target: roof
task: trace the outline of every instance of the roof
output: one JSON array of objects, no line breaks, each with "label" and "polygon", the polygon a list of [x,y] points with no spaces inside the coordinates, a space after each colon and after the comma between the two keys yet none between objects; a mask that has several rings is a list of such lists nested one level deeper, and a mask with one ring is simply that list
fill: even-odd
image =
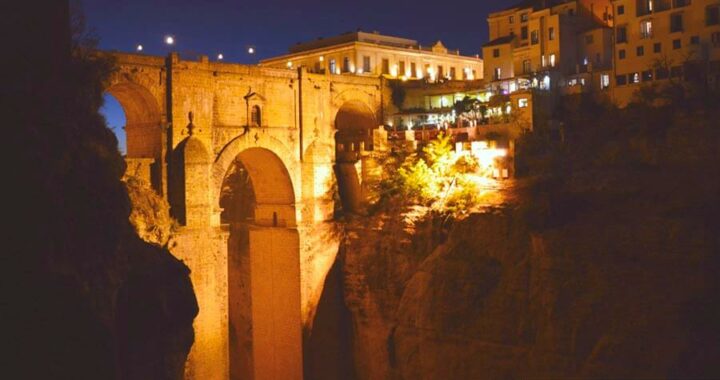
[{"label": "roof", "polygon": [[326,38],[320,38],[316,40],[297,44],[289,48],[289,53],[295,53],[307,51],[320,48],[328,47],[350,42],[361,42],[372,43],[380,45],[405,48],[418,46],[417,40],[379,34],[378,32],[374,32],[370,33],[361,31],[350,32],[335,36]]},{"label": "roof", "polygon": [[510,43],[516,37],[512,35],[508,35],[506,36],[500,37],[493,40],[481,46],[486,47],[495,46]]}]

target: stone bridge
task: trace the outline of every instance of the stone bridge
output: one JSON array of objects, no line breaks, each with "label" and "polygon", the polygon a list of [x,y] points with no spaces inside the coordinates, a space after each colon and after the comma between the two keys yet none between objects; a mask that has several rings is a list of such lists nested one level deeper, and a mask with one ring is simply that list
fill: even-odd
[{"label": "stone bridge", "polygon": [[[106,89],[120,102],[126,114],[127,162],[135,174],[145,178],[157,192],[169,201],[173,215],[181,225],[170,244],[171,251],[188,265],[201,312],[194,322],[195,340],[186,367],[186,379],[300,379],[303,375],[303,333],[310,331],[325,277],[337,254],[338,240],[330,222],[339,207],[351,212],[359,211],[363,202],[363,184],[379,172],[373,165],[373,150],[380,150],[386,140],[382,127],[384,99],[389,98],[380,79],[352,76],[310,74],[303,70],[285,70],[209,61],[204,55],[195,61],[181,60],[177,54],[161,57],[111,52],[118,65]],[[335,202],[338,187],[342,202]]]}]

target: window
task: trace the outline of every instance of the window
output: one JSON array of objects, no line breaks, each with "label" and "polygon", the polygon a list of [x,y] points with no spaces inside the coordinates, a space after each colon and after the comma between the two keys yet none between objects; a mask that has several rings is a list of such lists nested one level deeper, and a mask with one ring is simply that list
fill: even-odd
[{"label": "window", "polygon": [[659,80],[666,79],[669,77],[669,72],[667,68],[659,68],[655,70],[655,78]]},{"label": "window", "polygon": [[528,103],[529,103],[527,98],[520,98],[518,101],[518,107],[520,108],[524,108],[528,107]]},{"label": "window", "polygon": [[588,44],[588,45],[593,43],[594,41],[593,35],[586,35],[585,38],[585,43]]},{"label": "window", "polygon": [[261,115],[261,109],[259,105],[253,105],[251,111],[251,125],[254,126],[261,126],[261,120],[262,122]]},{"label": "window", "polygon": [[371,72],[370,56],[363,56],[363,71],[369,73]]},{"label": "window", "polygon": [[638,46],[636,49],[636,55],[639,56],[644,56],[644,47],[642,46]]},{"label": "window", "polygon": [[533,44],[534,45],[539,43],[539,35],[537,30],[535,30],[531,32],[531,44]]},{"label": "window", "polygon": [[529,74],[531,71],[531,61],[529,60],[524,60],[522,66],[523,64],[523,73],[525,74]]},{"label": "window", "polygon": [[343,58],[342,71],[346,73],[349,72],[350,72],[350,61],[348,57],[345,57]]},{"label": "window", "polygon": [[528,13],[525,13],[521,14],[521,22],[527,22],[529,17]]},{"label": "window", "polygon": [[662,50],[662,46],[660,42],[656,42],[658,43],[654,43],[653,48],[654,53],[660,53]]},{"label": "window", "polygon": [[438,68],[438,78],[443,78],[444,76],[444,67],[441,65],[439,65]]},{"label": "window", "polygon": [[686,6],[690,4],[691,0],[673,0],[673,7],[675,8],[682,7]]},{"label": "window", "polygon": [[550,40],[554,40],[555,38],[555,31],[554,27],[550,27],[548,30],[548,39]]},{"label": "window", "polygon": [[384,58],[382,60],[382,74],[388,74],[390,73],[389,60],[390,59]]},{"label": "window", "polygon": [[501,77],[501,68],[495,68],[494,73],[494,80],[499,80]]},{"label": "window", "polygon": [[625,26],[621,26],[616,28],[616,35],[617,43],[627,43],[627,29]]},{"label": "window", "polygon": [[500,49],[496,48],[497,49],[493,49],[493,56],[494,58],[498,58],[500,55]]},{"label": "window", "polygon": [[617,13],[618,15],[622,15],[626,12],[625,11],[624,5],[618,5],[617,9]]},{"label": "window", "polygon": [[457,79],[456,76],[456,68],[454,67],[450,67],[450,79],[455,80],[453,79]]},{"label": "window", "polygon": [[410,72],[411,70],[410,76],[414,76],[418,77],[421,75],[418,75],[416,67],[416,63],[415,62],[411,62],[410,67]]},{"label": "window", "polygon": [[609,87],[610,85],[610,75],[608,74],[601,74],[600,83],[600,87],[601,89],[605,89]]},{"label": "window", "polygon": [[510,15],[508,19],[509,23],[512,24],[514,23],[514,15]]},{"label": "window", "polygon": [[621,60],[626,58],[626,53],[625,49],[620,49],[618,52],[618,58],[621,59]]},{"label": "window", "polygon": [[670,68],[670,77],[673,78],[681,78],[683,73],[682,66],[674,66]]},{"label": "window", "polygon": [[713,32],[711,36],[711,40],[714,47],[720,47],[720,32]]},{"label": "window", "polygon": [[528,28],[527,26],[523,26],[521,29],[521,39],[525,40],[528,39]]},{"label": "window", "polygon": [[639,83],[640,83],[640,73],[636,72],[629,75],[630,79],[630,82],[634,84]]},{"label": "window", "polygon": [[547,56],[543,55],[541,57],[541,67],[546,67],[547,63],[546,62],[546,57]]},{"label": "window", "polygon": [[716,5],[712,5],[714,6],[708,6],[706,9],[706,24],[707,26],[720,24],[720,6]]},{"label": "window", "polygon": [[616,85],[620,86],[628,84],[627,83],[627,76],[625,75],[617,75],[616,78]]},{"label": "window", "polygon": [[642,20],[640,24],[640,34],[641,38],[645,39],[648,38],[652,38],[652,34],[653,30],[652,25],[652,20]]},{"label": "window", "polygon": [[653,79],[653,74],[652,70],[647,70],[642,72],[642,80],[643,82],[648,81],[652,81]]},{"label": "window", "polygon": [[329,64],[329,69],[331,74],[335,74],[337,69],[336,59],[330,59]]},{"label": "window", "polygon": [[398,66],[399,66],[398,75],[401,76],[405,76],[406,74],[406,68],[405,61],[399,61]]},{"label": "window", "polygon": [[555,54],[551,54],[550,57],[550,65],[551,67],[555,67],[556,63],[556,56]]},{"label": "window", "polygon": [[676,50],[681,48],[682,46],[681,40],[680,39],[676,39],[674,40],[673,41],[673,49],[675,49]]},{"label": "window", "polygon": [[690,39],[690,44],[693,45],[698,45],[700,44],[700,40],[699,36],[691,36]]},{"label": "window", "polygon": [[673,32],[679,32],[683,30],[683,22],[682,13],[675,13],[670,15],[670,31]]}]

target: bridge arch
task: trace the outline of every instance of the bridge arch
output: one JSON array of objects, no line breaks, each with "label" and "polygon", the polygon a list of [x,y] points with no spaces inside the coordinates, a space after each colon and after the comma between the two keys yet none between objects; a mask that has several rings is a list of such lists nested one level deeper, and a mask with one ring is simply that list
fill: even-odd
[{"label": "bridge arch", "polygon": [[357,100],[348,100],[339,109],[334,120],[335,130],[336,162],[335,169],[339,192],[343,210],[352,213],[357,213],[361,211],[363,200],[361,184],[361,178],[357,171],[362,171],[362,167],[359,168],[362,151],[366,149],[372,150],[372,133],[377,124],[373,112],[364,102]]},{"label": "bridge arch", "polygon": [[162,110],[155,97],[146,87],[128,80],[116,80],[106,88],[106,92],[113,96],[121,105],[125,114],[126,123],[125,130],[127,142],[127,158],[159,158],[161,154],[161,140]]},{"label": "bridge arch", "polygon": [[290,173],[280,155],[265,147],[251,146],[240,150],[228,166],[218,197],[221,221],[228,229],[227,249],[229,358],[230,362],[230,378],[262,378],[297,379],[302,373],[302,358],[300,266],[300,240],[296,225],[295,192]]}]

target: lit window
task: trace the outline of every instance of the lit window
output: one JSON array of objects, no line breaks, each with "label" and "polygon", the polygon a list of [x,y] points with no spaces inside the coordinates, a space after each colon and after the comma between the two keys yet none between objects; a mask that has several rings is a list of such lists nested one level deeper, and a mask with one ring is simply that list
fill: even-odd
[{"label": "lit window", "polygon": [[602,74],[600,80],[600,85],[601,89],[604,89],[609,87],[610,85],[610,75],[608,74]]},{"label": "lit window", "polygon": [[526,98],[520,98],[518,101],[518,107],[520,108],[524,108],[528,107],[528,99]]},{"label": "lit window", "polygon": [[631,81],[631,83],[640,83],[640,73],[636,72],[630,75]]},{"label": "lit window", "polygon": [[551,67],[555,67],[556,63],[556,56],[555,54],[551,54],[550,57],[550,65]]},{"label": "lit window", "polygon": [[640,22],[640,32],[641,38],[651,38],[652,36],[653,29],[652,20],[645,20]]},{"label": "lit window", "polygon": [[495,68],[494,73],[494,78],[495,80],[499,80],[501,77],[501,68]]},{"label": "lit window", "polygon": [[529,17],[528,14],[529,13],[525,13],[521,14],[521,21],[523,22],[527,22]]},{"label": "lit window", "polygon": [[335,74],[337,70],[337,66],[336,61],[335,59],[330,59],[329,64],[329,69],[331,74]]},{"label": "lit window", "polygon": [[543,55],[541,57],[541,66],[544,67],[546,66],[546,57],[547,56]]}]

